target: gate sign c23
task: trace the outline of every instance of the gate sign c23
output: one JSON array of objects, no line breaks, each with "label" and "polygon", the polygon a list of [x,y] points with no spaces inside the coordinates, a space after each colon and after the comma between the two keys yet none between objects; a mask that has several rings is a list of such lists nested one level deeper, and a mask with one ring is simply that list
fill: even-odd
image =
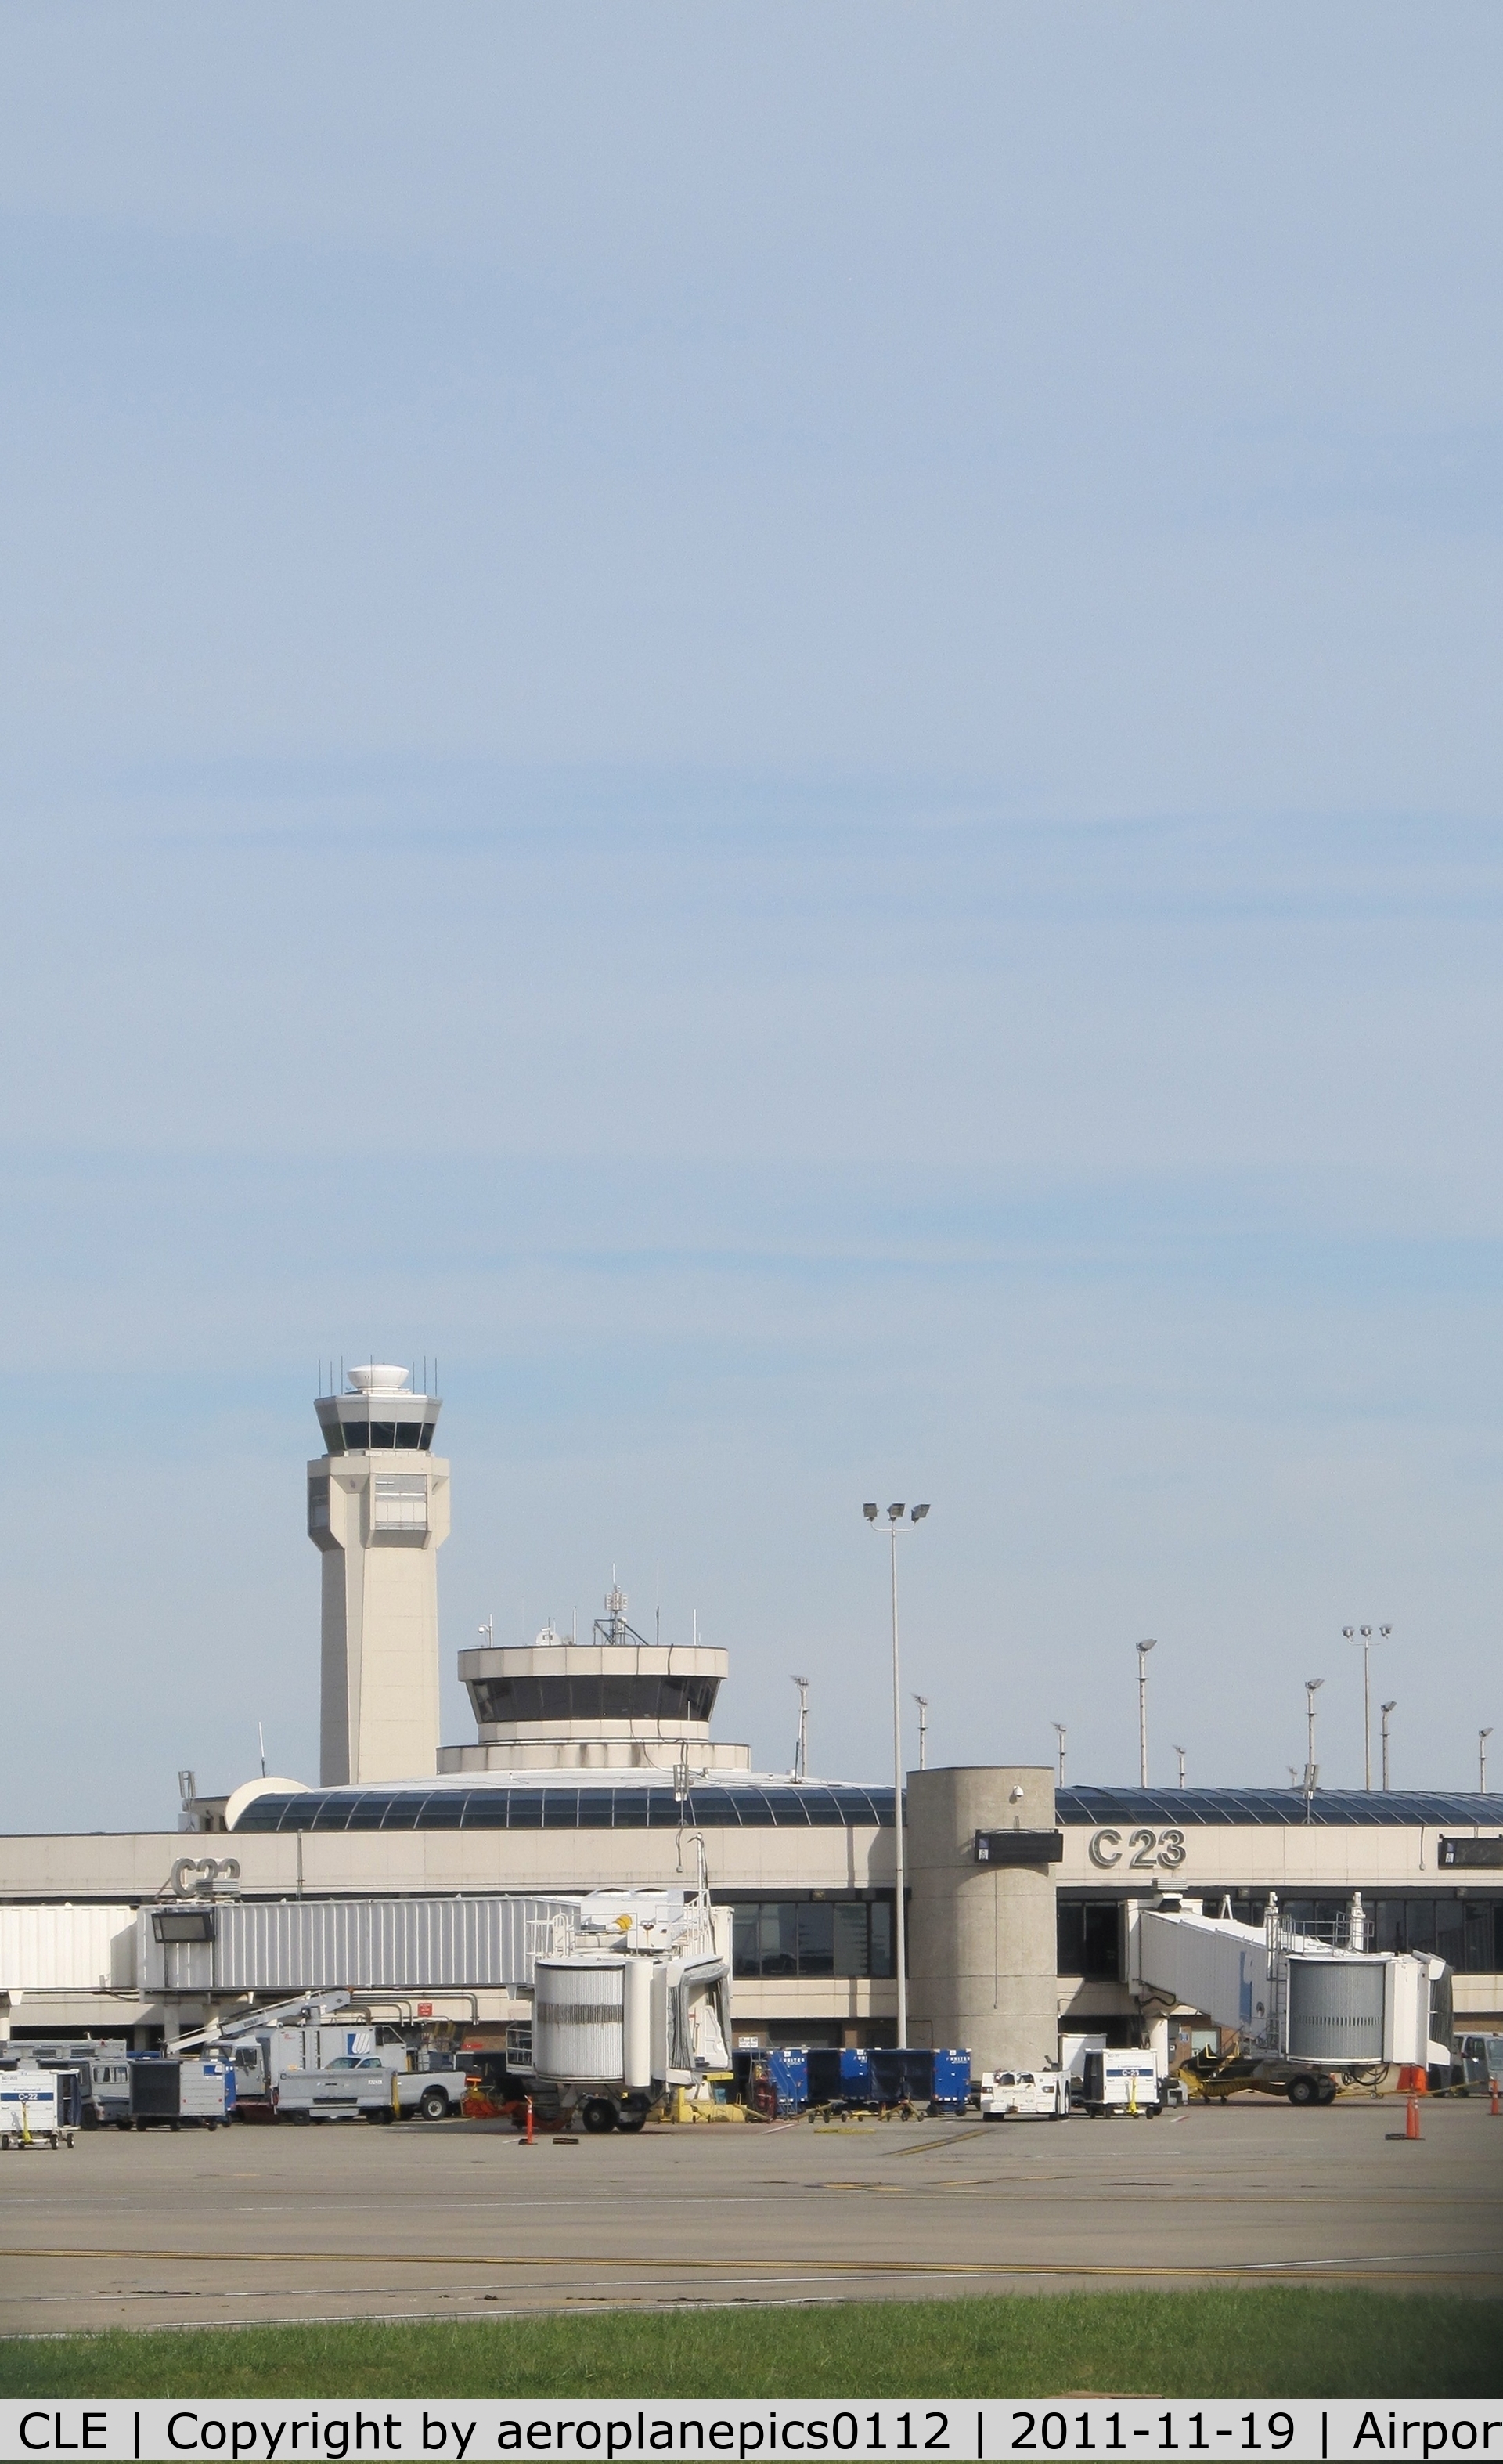
[{"label": "gate sign c23", "polygon": [[130,2464],[163,2464],[175,2457],[228,2459],[228,2464],[345,2464],[358,2457],[430,2458],[450,2464],[485,2464],[501,2457],[619,2459],[730,2457],[740,2464],[794,2457],[1028,2459],[1198,2458],[1289,2458],[1289,2464],[1391,2458],[1413,2464],[1458,2457],[1503,2459],[1503,2402],[1288,2401],[1070,2399],[995,2402],[870,2401],[502,2401],[378,2400],[261,2404],[252,2400],[49,2402],[0,2402],[0,2457],[130,2458]]},{"label": "gate sign c23", "polygon": [[1157,1832],[1145,1826],[1132,1830],[1125,1837],[1118,1828],[1102,1827],[1094,1832],[1087,1847],[1091,1863],[1106,1871],[1122,1865],[1126,1871],[1174,1870],[1185,1862],[1187,1852],[1185,1832],[1173,1826]]}]

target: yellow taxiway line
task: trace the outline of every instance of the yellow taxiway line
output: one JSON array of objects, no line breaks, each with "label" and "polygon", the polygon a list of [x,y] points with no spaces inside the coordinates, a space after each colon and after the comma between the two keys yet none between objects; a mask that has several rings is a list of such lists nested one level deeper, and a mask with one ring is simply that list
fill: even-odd
[{"label": "yellow taxiway line", "polygon": [[[1373,2267],[1359,2259],[1200,2264],[990,2261],[716,2257],[705,2263],[713,2274],[826,2277],[839,2278],[858,2277],[1066,2277],[1140,2279],[1145,2276],[1218,2280],[1275,2275],[1313,2276],[1355,2275],[1362,2280],[1435,2281],[1453,2275],[1477,2282],[1479,2269],[1503,2254],[1481,2254],[1465,2268],[1429,2269],[1423,2261],[1405,2266]],[[294,2252],[236,2250],[11,2248],[0,2255],[27,2260],[111,2261],[141,2264],[210,2263],[223,2268],[243,2265],[380,2267],[484,2267],[501,2269],[684,2272],[683,2254],[663,2256],[521,2254]]]}]

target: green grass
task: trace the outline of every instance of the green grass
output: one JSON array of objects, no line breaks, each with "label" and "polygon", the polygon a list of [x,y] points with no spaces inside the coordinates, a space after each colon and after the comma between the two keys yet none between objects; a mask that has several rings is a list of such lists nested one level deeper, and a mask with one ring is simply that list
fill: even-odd
[{"label": "green grass", "polygon": [[1118,2294],[534,2318],[479,2322],[362,2323],[93,2335],[0,2343],[0,2395],[185,2397],[562,2396],[566,2397],[1028,2396],[1079,2391],[1173,2396],[1493,2397],[1503,2391],[1503,2301],[1321,2289],[1226,2289],[1179,2294]]}]

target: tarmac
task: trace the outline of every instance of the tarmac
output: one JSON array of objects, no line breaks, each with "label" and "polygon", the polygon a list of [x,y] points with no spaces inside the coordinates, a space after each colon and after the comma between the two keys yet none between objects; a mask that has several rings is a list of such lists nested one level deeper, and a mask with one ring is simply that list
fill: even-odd
[{"label": "tarmac", "polygon": [[523,2145],[507,2124],[458,2122],[80,2134],[72,2149],[0,2156],[0,2334],[374,2318],[488,2318],[532,2312],[1280,2283],[1366,2284],[1389,2290],[1503,2294],[1503,2124],[1481,2100],[1426,2101],[1419,2143],[1405,2141],[1403,2101],[1354,2099],[1309,2112],[1261,2098],[1131,2120],[865,2122],[649,2128],[641,2135]]}]

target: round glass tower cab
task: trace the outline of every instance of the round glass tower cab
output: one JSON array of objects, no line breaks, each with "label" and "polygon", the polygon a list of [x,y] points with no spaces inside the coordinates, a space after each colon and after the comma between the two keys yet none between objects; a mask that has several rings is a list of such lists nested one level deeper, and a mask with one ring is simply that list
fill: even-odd
[{"label": "round glass tower cab", "polygon": [[441,1406],[438,1398],[409,1392],[409,1371],[390,1364],[372,1364],[347,1372],[347,1392],[317,1397],[315,1408],[330,1457],[369,1452],[430,1451]]},{"label": "round glass tower cab", "polygon": [[445,1771],[516,1769],[670,1769],[686,1759],[696,1771],[748,1769],[750,1748],[711,1740],[710,1723],[718,1692],[728,1671],[729,1654],[696,1642],[686,1645],[650,1642],[626,1622],[626,1595],[613,1589],[586,1644],[561,1636],[546,1625],[531,1645],[461,1651],[457,1664],[477,1721],[477,1744],[440,1749],[439,1769]]}]

